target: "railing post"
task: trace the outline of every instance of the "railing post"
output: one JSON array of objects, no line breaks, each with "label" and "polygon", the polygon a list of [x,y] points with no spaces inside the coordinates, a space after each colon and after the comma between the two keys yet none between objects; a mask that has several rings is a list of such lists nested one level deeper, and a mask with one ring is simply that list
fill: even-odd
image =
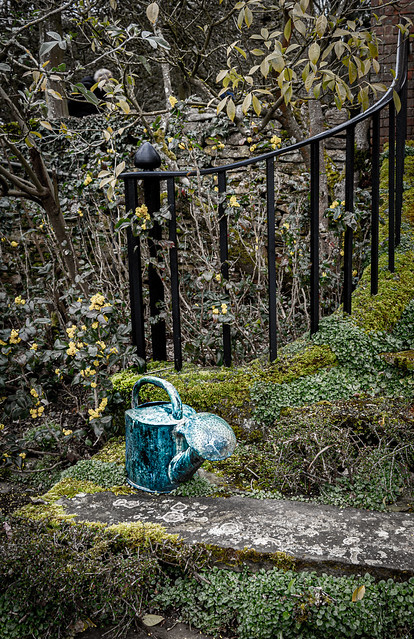
[{"label": "railing post", "polygon": [[[154,265],[150,262],[148,268],[148,275],[150,299],[150,313],[152,320],[151,326],[152,352],[154,360],[163,361],[167,360],[166,339],[166,332],[165,321],[162,319],[157,319],[161,312],[161,308],[164,304],[164,288],[163,283]],[[157,152],[150,143],[144,142],[135,155],[135,167],[147,170],[153,170],[161,165],[161,158]],[[160,210],[160,179],[156,177],[152,178],[146,178],[143,179],[144,187],[144,199],[150,215]],[[162,229],[158,222],[154,222],[148,240],[150,259],[155,261],[159,259],[157,246],[162,237]]]},{"label": "railing post", "polygon": [[[229,278],[228,253],[228,228],[227,217],[225,211],[225,202],[223,201],[226,191],[226,175],[225,171],[220,171],[218,174],[218,188],[220,201],[219,202],[218,211],[219,221],[220,243],[220,251],[221,273],[222,277],[227,281]],[[223,360],[225,366],[230,367],[231,365],[231,338],[230,325],[226,323],[223,323]]]},{"label": "railing post", "polygon": [[389,104],[389,160],[388,175],[389,181],[388,188],[389,192],[388,205],[389,230],[388,237],[389,242],[388,251],[388,267],[390,272],[394,272],[395,268],[395,107],[393,99]]},{"label": "railing post", "polygon": [[372,125],[372,172],[371,215],[371,295],[377,294],[378,290],[378,269],[379,247],[379,212],[380,168],[380,112],[378,111],[373,114]]},{"label": "railing post", "polygon": [[[355,125],[353,124],[346,129],[346,163],[345,186],[345,210],[353,214],[354,208],[354,163]],[[352,281],[352,261],[353,239],[353,231],[351,227],[347,226],[345,233],[344,244],[344,281],[343,304],[344,312],[351,315]]]},{"label": "railing post", "polygon": [[399,94],[401,104],[401,108],[396,119],[396,190],[395,213],[395,246],[399,246],[401,233],[401,221],[403,194],[403,180],[404,170],[405,148],[406,132],[407,110],[407,78]]},{"label": "railing post", "polygon": [[[140,239],[132,234],[132,229],[128,227],[127,234],[128,260],[129,282],[132,334],[132,343],[136,348],[138,356],[145,361],[146,357],[144,320],[143,306],[142,281]],[[125,179],[125,194],[126,212],[135,211],[137,204],[137,198],[136,181],[132,179]]]},{"label": "railing post", "polygon": [[277,325],[276,302],[276,262],[275,239],[275,199],[274,176],[274,157],[266,159],[267,200],[267,212],[268,260],[268,279],[269,333],[269,354],[270,362],[273,362],[277,357]]},{"label": "railing post", "polygon": [[180,316],[179,293],[178,260],[177,234],[176,223],[175,189],[174,178],[168,178],[167,183],[167,189],[169,209],[171,216],[169,222],[169,242],[171,243],[170,254],[171,286],[172,319],[173,325],[173,337],[174,355],[175,369],[180,372],[182,365],[181,321]]},{"label": "railing post", "polygon": [[310,201],[311,209],[310,232],[310,253],[311,267],[310,290],[311,320],[311,326],[310,330],[311,334],[317,332],[319,327],[319,188],[320,184],[319,151],[319,142],[311,142],[311,163],[310,167],[311,171],[311,190]]}]

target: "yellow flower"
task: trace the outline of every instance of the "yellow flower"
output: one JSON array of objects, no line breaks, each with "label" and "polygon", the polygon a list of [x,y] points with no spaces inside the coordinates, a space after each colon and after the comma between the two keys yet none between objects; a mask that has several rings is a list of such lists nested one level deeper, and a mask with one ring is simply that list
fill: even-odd
[{"label": "yellow flower", "polygon": [[18,245],[19,244],[15,241],[13,241],[9,244],[11,244],[11,247],[16,248]]},{"label": "yellow flower", "polygon": [[222,314],[227,314],[227,310],[228,310],[227,304],[223,303],[221,305],[221,310]]},{"label": "yellow flower", "polygon": [[30,350],[32,350],[36,352],[38,349],[38,345],[37,343],[33,343],[31,347],[30,346]]},{"label": "yellow flower", "polygon": [[252,138],[251,137],[247,137],[247,142],[250,144],[252,142]]},{"label": "yellow flower", "polygon": [[101,310],[101,308],[104,304],[105,303],[105,299],[103,295],[99,293],[97,293],[91,297],[90,302],[89,310]]},{"label": "yellow flower", "polygon": [[67,354],[71,356],[74,356],[77,352],[76,346],[74,342],[72,341],[69,342],[69,347],[66,351]]},{"label": "yellow flower", "polygon": [[7,345],[5,341],[4,343],[4,341],[0,339],[0,346],[5,346]]},{"label": "yellow flower", "polygon": [[250,148],[250,152],[254,152],[254,149],[255,151],[257,145],[251,145]]},{"label": "yellow flower", "polygon": [[172,143],[174,139],[173,137],[168,137],[167,139],[169,143]]},{"label": "yellow flower", "polygon": [[100,350],[105,350],[106,346],[105,342],[104,342],[100,340],[98,340],[97,342],[96,340],[96,345],[100,347],[102,349]]},{"label": "yellow flower", "polygon": [[221,282],[221,276],[222,278],[221,274],[217,274],[216,273],[215,278],[217,282]]},{"label": "yellow flower", "polygon": [[174,96],[170,96],[168,99],[169,102],[172,108],[174,108],[178,101]]},{"label": "yellow flower", "polygon": [[79,216],[82,217],[83,215],[83,211],[81,209],[77,209],[79,210],[77,211]]},{"label": "yellow flower", "polygon": [[340,250],[340,255],[343,256],[344,256],[344,250]]},{"label": "yellow flower", "polygon": [[24,305],[26,302],[26,300],[21,298],[21,296],[17,296],[14,301],[16,305]]},{"label": "yellow flower", "polygon": [[0,431],[4,430],[5,427],[4,424],[0,424]]},{"label": "yellow flower", "polygon": [[212,309],[212,313],[215,315],[218,315],[219,314],[219,310],[217,308],[213,307]]},{"label": "yellow flower", "polygon": [[284,223],[283,226],[284,229],[285,227],[288,231],[290,227],[289,223]]},{"label": "yellow flower", "polygon": [[353,270],[352,273],[352,274],[355,278],[357,275],[357,270]]},{"label": "yellow flower", "polygon": [[91,386],[92,388],[96,388],[97,387],[97,383],[95,382],[91,382]]},{"label": "yellow flower", "polygon": [[33,419],[37,418],[38,416],[37,410],[35,409],[30,409],[30,414]]},{"label": "yellow flower", "polygon": [[56,368],[54,372],[55,372],[56,375],[59,375],[61,371],[60,370],[59,368]]},{"label": "yellow flower", "polygon": [[140,218],[148,219],[149,220],[150,219],[150,215],[149,215],[147,206],[144,204],[135,208],[135,215]]},{"label": "yellow flower", "polygon": [[240,207],[240,204],[239,204],[235,195],[234,195],[230,197],[230,202],[229,202],[231,207]]},{"label": "yellow flower", "polygon": [[19,457],[21,457],[23,459],[27,458],[26,457],[26,453],[22,452],[23,453],[19,453]]},{"label": "yellow flower", "polygon": [[83,183],[85,186],[89,185],[92,181],[92,177],[88,174]]},{"label": "yellow flower", "polygon": [[281,142],[281,138],[276,135],[274,135],[273,137],[272,135],[271,141],[270,139],[271,144],[274,149],[278,146],[279,146]]},{"label": "yellow flower", "polygon": [[76,346],[78,349],[82,349],[84,346],[83,342],[77,342]]},{"label": "yellow flower", "polygon": [[112,347],[109,352],[111,354],[118,354],[119,351],[118,351],[117,347]]},{"label": "yellow flower", "polygon": [[336,199],[330,206],[331,210],[332,209],[336,208],[339,204],[339,203]]},{"label": "yellow flower", "polygon": [[186,148],[184,143],[179,143],[179,145],[178,145],[180,149],[184,150]]},{"label": "yellow flower", "polygon": [[36,389],[32,388],[30,391],[30,393],[33,397],[37,398],[38,397],[38,393],[37,393]]},{"label": "yellow flower", "polygon": [[99,324],[100,323],[96,321],[92,323],[92,328],[94,329],[98,328]]},{"label": "yellow flower", "polygon": [[77,330],[77,326],[73,324],[72,326],[66,329],[66,332],[69,338],[72,339],[73,339]]},{"label": "yellow flower", "polygon": [[218,192],[218,188],[216,185],[213,190],[216,192]]},{"label": "yellow flower", "polygon": [[341,205],[343,205],[344,207],[345,203],[345,200],[343,200],[342,202],[341,200]]},{"label": "yellow flower", "polygon": [[99,362],[98,360],[94,360],[93,363],[95,367],[98,367],[99,366]]},{"label": "yellow flower", "polygon": [[78,303],[82,303],[83,299],[80,297],[76,300]]},{"label": "yellow flower", "polygon": [[82,331],[86,331],[87,330],[87,326],[86,325],[82,325],[81,328]]},{"label": "yellow flower", "polygon": [[11,344],[18,344],[21,340],[21,338],[19,336],[19,331],[15,329],[12,329],[11,332],[9,340]]},{"label": "yellow flower", "polygon": [[326,272],[322,272],[322,277],[326,277]]},{"label": "yellow flower", "polygon": [[38,412],[38,416],[41,416],[44,411],[44,406],[39,406],[37,410]]},{"label": "yellow flower", "polygon": [[62,429],[63,434],[66,436],[70,435],[74,432],[72,430],[68,429]]}]

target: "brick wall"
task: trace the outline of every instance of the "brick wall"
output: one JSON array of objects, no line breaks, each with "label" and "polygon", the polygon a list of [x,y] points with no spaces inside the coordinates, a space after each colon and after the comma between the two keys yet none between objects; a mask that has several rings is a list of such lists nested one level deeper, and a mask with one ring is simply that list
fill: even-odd
[{"label": "brick wall", "polygon": [[[381,16],[385,15],[385,19],[380,26],[376,25],[375,30],[381,43],[379,49],[379,59],[381,66],[380,80],[388,87],[392,81],[392,77],[390,69],[394,68],[398,34],[398,30],[395,25],[403,21],[403,17],[409,17],[414,23],[414,0],[400,0],[392,6],[387,6],[383,7],[381,0],[372,0],[372,6],[376,14]],[[411,53],[409,61],[408,84],[407,135],[408,139],[414,139],[414,88],[413,84],[414,66],[414,57]],[[382,112],[381,121],[381,142],[388,140],[388,110],[386,109]]]}]

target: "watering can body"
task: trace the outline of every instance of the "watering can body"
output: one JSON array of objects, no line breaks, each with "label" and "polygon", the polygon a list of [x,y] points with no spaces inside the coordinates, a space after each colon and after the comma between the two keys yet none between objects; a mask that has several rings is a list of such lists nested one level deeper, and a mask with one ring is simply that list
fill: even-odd
[{"label": "watering can body", "polygon": [[[162,379],[146,375],[135,384],[132,396],[132,408],[125,413],[126,433],[126,462],[127,482],[134,488],[150,492],[167,493],[191,477],[206,459],[216,460],[228,457],[234,450],[236,443],[235,436],[229,425],[219,417],[208,413],[196,413],[194,409],[183,404],[174,386]],[[171,402],[151,402],[139,404],[139,390],[143,384],[149,383],[161,387],[168,393]]]}]

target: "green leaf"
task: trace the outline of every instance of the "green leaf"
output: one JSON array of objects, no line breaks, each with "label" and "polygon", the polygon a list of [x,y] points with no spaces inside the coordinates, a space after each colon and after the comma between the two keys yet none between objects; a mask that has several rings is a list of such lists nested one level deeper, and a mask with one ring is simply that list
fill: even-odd
[{"label": "green leaf", "polygon": [[234,48],[235,49],[245,58],[243,59],[247,59],[247,56],[245,51],[239,47],[235,45]]},{"label": "green leaf", "polygon": [[284,28],[284,32],[283,33],[285,38],[287,42],[289,42],[291,34],[292,23],[291,19],[289,19],[286,24]]},{"label": "green leaf", "polygon": [[246,114],[252,102],[252,94],[250,93],[248,93],[244,99],[242,105],[242,110],[244,114]]},{"label": "green leaf", "polygon": [[253,108],[256,114],[259,116],[261,111],[261,103],[258,98],[254,95],[252,95],[252,98]]},{"label": "green leaf", "polygon": [[232,98],[231,97],[228,101],[226,109],[227,114],[231,121],[235,121],[234,120],[236,114],[236,110],[234,102]]},{"label": "green leaf", "polygon": [[250,27],[252,23],[253,19],[253,14],[249,7],[247,7],[246,6],[245,11],[244,19],[247,26]]},{"label": "green leaf", "polygon": [[309,60],[314,64],[316,64],[320,56],[320,47],[318,43],[314,42],[309,48],[308,53]]},{"label": "green leaf", "polygon": [[357,68],[354,62],[350,60],[349,63],[348,69],[349,79],[350,84],[354,84],[353,83],[356,79],[358,74],[357,72]]},{"label": "green leaf", "polygon": [[400,98],[398,94],[394,89],[393,92],[393,98],[396,111],[399,112],[401,108],[401,103]]},{"label": "green leaf", "polygon": [[326,16],[323,14],[317,18],[315,26],[315,29],[317,33],[320,37],[322,37],[327,27],[328,23]]},{"label": "green leaf", "polygon": [[297,20],[294,22],[294,26],[297,31],[304,37],[306,37],[306,26],[301,20]]}]

